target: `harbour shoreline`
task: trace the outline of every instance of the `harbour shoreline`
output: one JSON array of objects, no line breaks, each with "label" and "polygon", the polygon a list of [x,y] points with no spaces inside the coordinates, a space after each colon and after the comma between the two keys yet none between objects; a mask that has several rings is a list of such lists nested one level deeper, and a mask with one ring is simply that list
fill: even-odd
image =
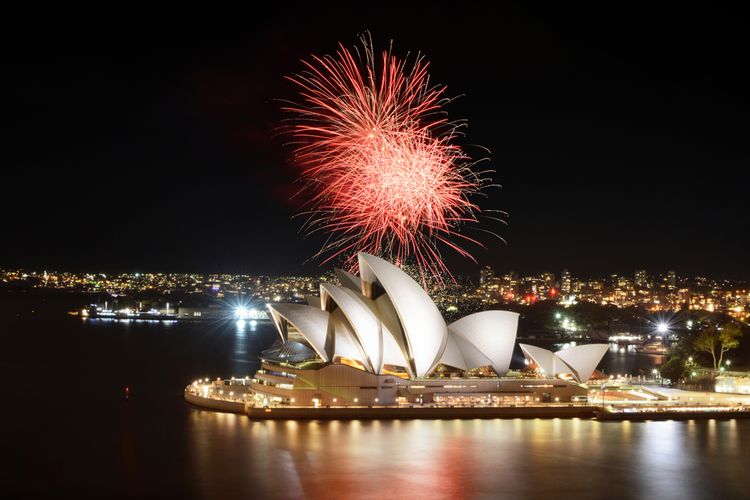
[{"label": "harbour shoreline", "polygon": [[240,400],[227,400],[202,397],[185,390],[185,400],[192,405],[202,409],[247,415],[251,420],[323,420],[424,419],[487,419],[502,418],[506,419],[563,418],[569,419],[578,418],[605,421],[691,420],[750,418],[750,409],[736,406],[723,406],[689,409],[678,407],[661,407],[656,410],[643,408],[636,411],[624,411],[624,407],[609,409],[599,405],[557,404],[509,406],[465,406],[457,407],[435,406],[373,406],[309,407],[254,407]]}]

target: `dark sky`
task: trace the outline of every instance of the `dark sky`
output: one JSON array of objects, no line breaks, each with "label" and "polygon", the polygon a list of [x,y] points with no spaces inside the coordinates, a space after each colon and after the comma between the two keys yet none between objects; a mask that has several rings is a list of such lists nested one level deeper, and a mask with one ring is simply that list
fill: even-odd
[{"label": "dark sky", "polygon": [[[507,245],[486,238],[489,248],[474,251],[479,263],[522,272],[569,269],[576,275],[631,271],[635,268],[750,279],[748,232],[750,207],[748,135],[747,20],[740,12],[678,9],[654,10],[652,4],[620,3],[606,10],[517,7],[494,8],[498,13],[471,10],[467,2],[378,5],[351,11],[280,4],[279,11],[196,12],[184,22],[167,13],[143,12],[102,14],[92,21],[93,12],[49,11],[45,20],[33,12],[7,16],[3,28],[6,143],[2,153],[0,265],[78,270],[239,271],[258,273],[318,272],[316,265],[303,265],[322,242],[299,234],[300,221],[289,219],[299,209],[288,150],[274,131],[282,118],[277,100],[294,96],[283,76],[300,69],[300,58],[334,50],[338,41],[353,45],[357,34],[368,28],[380,48],[393,38],[396,53],[421,50],[430,60],[434,80],[448,85],[449,94],[463,96],[448,107],[451,118],[468,118],[467,142],[489,147],[496,181],[503,185],[481,204],[509,212],[508,227],[490,226],[507,240]],[[452,257],[449,264],[458,273],[478,273],[478,266]]]}]

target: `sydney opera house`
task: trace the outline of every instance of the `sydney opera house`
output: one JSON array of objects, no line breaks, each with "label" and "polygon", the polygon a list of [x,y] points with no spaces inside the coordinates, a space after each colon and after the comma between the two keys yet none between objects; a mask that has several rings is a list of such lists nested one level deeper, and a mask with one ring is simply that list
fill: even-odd
[{"label": "sydney opera house", "polygon": [[261,355],[261,366],[250,384],[255,406],[281,405],[300,406],[373,406],[402,404],[483,405],[586,400],[586,384],[606,350],[608,345],[584,345],[554,353],[534,346],[520,345],[530,369],[524,374],[508,375],[516,339],[518,313],[493,310],[469,315],[447,325],[438,309],[423,288],[397,266],[372,255],[359,253],[359,277],[341,270],[336,271],[340,284],[322,283],[319,297],[308,297],[307,304],[268,304],[269,311],[281,339]]}]

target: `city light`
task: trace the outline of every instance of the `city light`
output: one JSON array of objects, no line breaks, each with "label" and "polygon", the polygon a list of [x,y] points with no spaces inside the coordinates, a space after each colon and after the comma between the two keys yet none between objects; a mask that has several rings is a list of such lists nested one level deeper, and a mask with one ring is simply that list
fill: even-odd
[{"label": "city light", "polygon": [[[167,314],[182,319],[215,319],[217,314],[224,319],[270,320],[263,304],[275,302],[304,302],[306,296],[318,294],[323,276],[281,276],[269,277],[222,274],[147,273],[136,276],[132,273],[112,274],[47,271],[46,277],[42,272],[0,269],[0,282],[37,289],[50,289],[105,293],[109,295],[102,305],[90,304],[69,313],[87,319],[166,319]],[[582,279],[571,277],[571,292],[561,293],[552,314],[555,322],[560,323],[566,315],[564,309],[576,303],[592,303],[623,308],[640,307],[659,316],[650,321],[654,334],[674,334],[676,325],[691,330],[702,327],[696,320],[674,317],[681,310],[722,312],[740,321],[750,319],[750,290],[745,282],[729,282],[696,277],[685,283],[685,287],[673,290],[654,281],[639,285],[632,277]],[[489,277],[477,287],[455,284],[448,287],[433,287],[430,291],[442,312],[452,315],[484,305],[511,303],[530,305],[548,296],[555,279],[549,272],[523,276],[510,273]],[[190,305],[170,303],[168,308],[134,300],[126,302],[121,297],[130,297],[144,292],[164,294],[186,294],[203,299],[223,299],[227,293],[237,299],[225,305],[227,309],[195,308]],[[575,325],[575,333],[587,328],[583,321]],[[120,307],[112,307],[116,296]]]},{"label": "city light", "polygon": [[256,320],[261,319],[266,315],[265,311],[260,310],[243,305],[239,305],[234,307],[234,311],[233,315],[234,319],[243,320],[251,320],[251,325],[254,325]]}]

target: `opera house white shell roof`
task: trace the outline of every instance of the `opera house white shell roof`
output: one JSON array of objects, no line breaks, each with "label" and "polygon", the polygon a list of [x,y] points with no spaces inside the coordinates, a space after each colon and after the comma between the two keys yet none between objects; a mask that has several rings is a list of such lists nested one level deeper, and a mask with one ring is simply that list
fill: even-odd
[{"label": "opera house white shell roof", "polygon": [[588,381],[609,347],[607,344],[591,344],[571,347],[554,352],[534,346],[523,344],[519,345],[525,356],[537,365],[542,372],[549,376],[553,376],[569,372],[579,382],[584,383]]},{"label": "opera house white shell roof", "polygon": [[[428,377],[440,363],[463,370],[490,366],[501,376],[508,372],[515,343],[519,317],[517,313],[505,311],[486,311],[469,315],[447,325],[435,304],[423,288],[397,266],[372,255],[358,253],[359,276],[340,270],[336,271],[340,286],[329,283],[321,284],[320,297],[307,297],[308,304],[268,304],[271,316],[282,340],[302,341],[308,344],[324,362],[335,362],[342,357],[355,361],[368,372],[380,374],[386,365],[404,368],[411,377]],[[600,358],[593,362],[596,348],[546,355],[532,346],[526,346],[525,353],[533,352],[533,359],[550,375],[556,375],[555,360],[580,380],[588,379]]]}]

